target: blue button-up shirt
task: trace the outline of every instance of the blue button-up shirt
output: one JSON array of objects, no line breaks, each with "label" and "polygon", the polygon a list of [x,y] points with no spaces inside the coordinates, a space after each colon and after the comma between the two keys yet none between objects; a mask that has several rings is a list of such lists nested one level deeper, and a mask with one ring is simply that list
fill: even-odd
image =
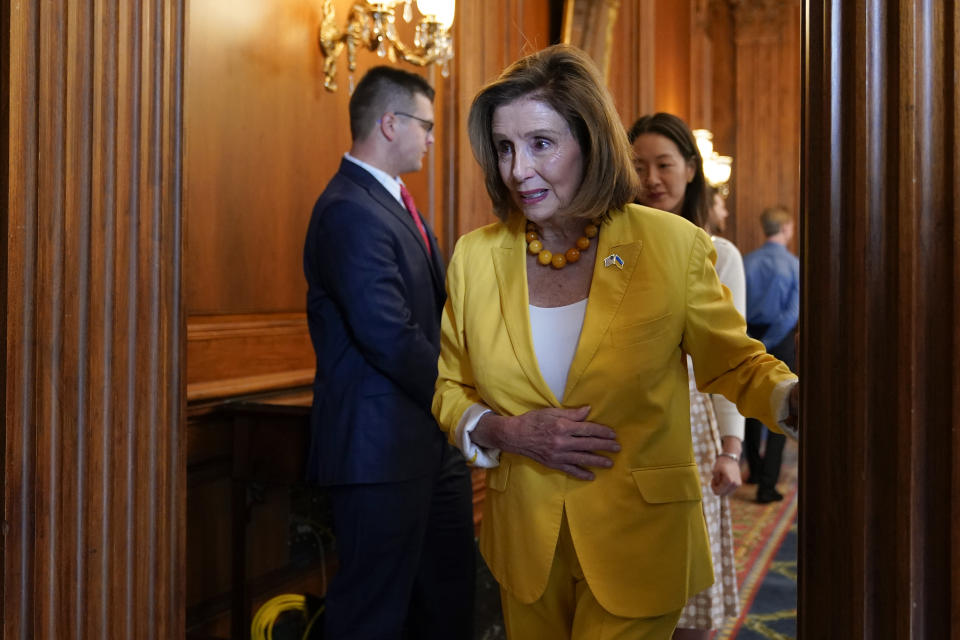
[{"label": "blue button-up shirt", "polygon": [[797,324],[799,313],[799,260],[782,245],[774,242],[768,242],[761,247],[745,256],[744,262],[747,290],[747,322],[752,336],[762,341],[768,350],[780,343]]}]

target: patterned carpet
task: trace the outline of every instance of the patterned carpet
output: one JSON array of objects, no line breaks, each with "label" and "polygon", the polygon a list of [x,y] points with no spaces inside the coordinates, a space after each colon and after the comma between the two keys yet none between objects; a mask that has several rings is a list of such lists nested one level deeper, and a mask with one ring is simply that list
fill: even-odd
[{"label": "patterned carpet", "polygon": [[779,488],[784,495],[783,502],[760,505],[754,501],[756,486],[744,486],[731,497],[735,542],[735,552],[740,590],[741,617],[729,620],[714,636],[714,640],[750,640],[769,639],[784,640],[796,638],[797,508],[797,444],[789,439],[784,451],[784,459]]}]

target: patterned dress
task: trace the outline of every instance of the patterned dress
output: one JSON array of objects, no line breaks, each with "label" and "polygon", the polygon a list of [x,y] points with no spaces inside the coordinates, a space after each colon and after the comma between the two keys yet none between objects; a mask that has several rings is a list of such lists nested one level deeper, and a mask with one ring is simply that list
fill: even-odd
[{"label": "patterned dress", "polygon": [[720,628],[726,616],[739,616],[739,603],[734,552],[734,538],[728,497],[717,497],[710,487],[714,463],[720,448],[720,439],[713,405],[710,395],[701,393],[696,389],[692,369],[688,358],[688,367],[690,375],[690,399],[691,423],[694,453],[700,474],[703,497],[702,504],[710,542],[715,578],[714,584],[691,598],[683,611],[677,627],[706,630]]},{"label": "patterned dress", "polygon": [[[726,616],[739,616],[739,602],[734,554],[734,538],[728,497],[718,497],[712,492],[711,485],[713,468],[721,447],[721,435],[733,435],[743,440],[743,418],[736,414],[734,406],[723,398],[715,398],[696,389],[691,359],[687,357],[690,382],[690,415],[694,455],[701,478],[702,503],[711,549],[715,578],[714,585],[691,597],[683,611],[677,627],[705,630],[720,628]],[[741,254],[733,244],[721,238],[713,238],[718,255],[716,267],[721,282],[731,290],[734,302],[741,314],[745,313],[745,279]]]}]

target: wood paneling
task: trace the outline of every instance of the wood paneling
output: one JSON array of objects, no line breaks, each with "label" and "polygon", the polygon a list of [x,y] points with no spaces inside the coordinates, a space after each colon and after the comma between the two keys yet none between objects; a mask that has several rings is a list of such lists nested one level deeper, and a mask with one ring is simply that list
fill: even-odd
[{"label": "wood paneling", "polygon": [[452,143],[445,170],[453,187],[450,209],[450,223],[445,237],[448,255],[459,235],[495,220],[480,170],[473,156],[466,128],[470,106],[477,91],[496,77],[509,64],[521,56],[549,46],[550,4],[549,0],[468,0],[457,3],[456,42],[457,52],[453,62],[451,114],[448,138]]},{"label": "wood paneling", "polygon": [[3,638],[174,638],[183,634],[184,479],[182,350],[184,341],[181,289],[181,99],[183,48],[183,4],[176,0],[143,0],[137,3],[81,2],[7,3],[2,10],[10,36],[3,97],[10,124],[4,218],[4,323],[3,608]]},{"label": "wood paneling", "polygon": [[563,42],[577,47],[585,51],[593,60],[600,70],[605,82],[609,79],[610,62],[614,52],[613,31],[618,19],[620,0],[605,0],[598,2],[591,0],[567,0],[565,4],[563,24]]},{"label": "wood paneling", "polygon": [[[740,168],[737,160],[739,156],[736,145],[737,110],[736,93],[736,54],[734,36],[734,26],[732,8],[727,0],[711,0],[709,8],[709,22],[708,29],[710,40],[711,81],[710,100],[710,129],[714,135],[714,146],[718,153],[731,156],[734,160],[730,188],[735,187]],[[728,195],[726,203],[729,215],[724,236],[737,242],[739,221],[736,209],[736,196]],[[750,220],[747,224],[756,224],[756,220]],[[799,125],[797,125],[797,134],[799,137]]]},{"label": "wood paneling", "polygon": [[[731,193],[736,220],[734,235],[727,234],[745,255],[766,242],[758,219],[764,208],[782,204],[793,214],[799,218],[800,46],[801,0],[735,0],[734,4],[736,60],[736,138]],[[734,152],[718,146],[719,153],[730,155]],[[796,253],[797,241],[794,237],[790,247]]]},{"label": "wood paneling", "polygon": [[710,17],[711,13],[709,0],[691,0],[690,31],[690,75],[689,79],[690,103],[689,125],[693,128],[703,128],[712,130],[712,107],[713,69],[714,71]]},{"label": "wood paneling", "polygon": [[190,364],[187,376],[187,398],[190,402],[215,398],[222,398],[267,390],[306,385],[313,381],[315,361],[304,313],[256,315],[196,316],[190,322],[187,332],[187,360]]},{"label": "wood paneling", "polygon": [[640,116],[658,111],[668,111],[686,119],[690,118],[691,104],[691,58],[693,15],[692,0],[677,2],[673,0],[636,0],[629,2],[621,2],[617,20],[613,28],[613,55],[610,66],[609,87],[624,125],[628,127]]},{"label": "wood paneling", "polygon": [[691,48],[692,0],[656,0],[655,13],[656,26],[655,33],[655,94],[654,111],[672,113],[689,122],[691,115],[690,93],[691,63]]},{"label": "wood paneling", "polygon": [[653,112],[655,92],[655,0],[636,0],[631,2],[622,2],[614,28],[612,45],[616,54],[612,56],[608,84],[624,126],[628,127],[641,115]]},{"label": "wood paneling", "polygon": [[804,28],[802,292],[800,362],[803,383],[799,579],[799,638],[960,638],[960,548],[956,543],[960,520],[960,371],[960,222],[960,44],[960,3],[828,0],[810,4]]}]

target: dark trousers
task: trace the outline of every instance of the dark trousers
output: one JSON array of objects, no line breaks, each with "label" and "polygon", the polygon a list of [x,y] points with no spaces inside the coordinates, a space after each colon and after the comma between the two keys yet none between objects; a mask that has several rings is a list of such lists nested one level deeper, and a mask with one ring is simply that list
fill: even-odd
[{"label": "dark trousers", "polygon": [[401,482],[330,487],[339,566],[326,595],[325,640],[398,640],[403,639],[469,640],[472,636],[475,566],[472,512],[472,491],[469,469],[458,451],[446,444],[442,459],[434,472],[418,478]]},{"label": "dark trousers", "polygon": [[[782,461],[782,454],[786,439],[783,434],[768,431],[766,446],[763,456],[760,455],[760,447],[765,427],[761,422],[753,418],[747,418],[745,423],[744,456],[747,461],[751,480],[758,484],[758,494],[774,489],[779,478]],[[790,331],[782,341],[771,349],[769,353],[784,362],[790,369],[795,371],[796,363],[795,329]]]}]

